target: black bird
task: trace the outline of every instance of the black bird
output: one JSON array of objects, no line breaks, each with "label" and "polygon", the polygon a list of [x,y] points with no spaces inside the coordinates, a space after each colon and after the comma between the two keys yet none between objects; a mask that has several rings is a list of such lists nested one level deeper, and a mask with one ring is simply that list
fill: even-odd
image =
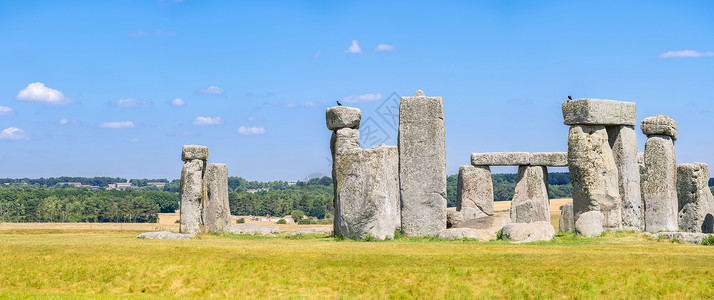
[{"label": "black bird", "polygon": [[338,101],[336,101],[338,106],[342,106],[342,104]]},{"label": "black bird", "polygon": [[569,94],[568,98],[569,100],[573,100],[571,96]]}]

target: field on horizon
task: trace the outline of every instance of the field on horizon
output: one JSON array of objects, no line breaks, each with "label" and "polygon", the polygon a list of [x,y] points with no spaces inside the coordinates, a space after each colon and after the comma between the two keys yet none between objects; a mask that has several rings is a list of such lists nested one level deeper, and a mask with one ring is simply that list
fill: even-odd
[{"label": "field on horizon", "polygon": [[95,297],[100,296],[284,298],[289,297],[324,298],[631,298],[705,298],[714,294],[714,247],[682,244],[637,237],[634,233],[613,233],[598,238],[579,238],[572,235],[557,236],[555,241],[516,245],[503,241],[481,243],[474,241],[445,241],[405,238],[382,242],[364,242],[334,239],[330,237],[295,237],[205,236],[191,240],[143,240],[134,238],[138,232],[86,230],[7,230],[0,234],[0,297],[24,298],[51,297]]}]

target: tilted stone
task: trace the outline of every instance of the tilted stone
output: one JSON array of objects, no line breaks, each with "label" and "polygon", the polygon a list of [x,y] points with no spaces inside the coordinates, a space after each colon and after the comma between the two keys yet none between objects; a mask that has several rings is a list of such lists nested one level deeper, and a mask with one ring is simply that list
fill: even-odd
[{"label": "tilted stone", "polygon": [[641,123],[641,129],[643,133],[648,136],[653,135],[665,135],[671,137],[675,142],[677,139],[677,125],[675,121],[667,116],[663,115],[658,115],[644,118]]},{"label": "tilted stone", "polygon": [[608,126],[607,131],[610,144],[618,171],[619,191],[622,201],[622,221],[623,229],[638,231],[643,229],[642,218],[642,213],[643,207],[640,186],[640,172],[638,163],[637,142],[637,136],[633,126]]},{"label": "tilted stone", "polygon": [[509,166],[528,165],[530,164],[531,154],[528,152],[495,152],[491,153],[472,153],[471,158],[471,164],[475,166]]},{"label": "tilted stone", "polygon": [[530,161],[530,165],[535,166],[540,166],[563,167],[567,167],[568,165],[567,156],[567,152],[536,152],[531,154]]},{"label": "tilted stone", "polygon": [[[400,227],[400,215],[398,169],[398,152],[396,146],[378,146],[371,149],[353,149],[344,151],[335,162],[336,201],[338,208],[336,209],[337,227],[342,236],[352,239],[363,239],[368,235],[375,239],[382,240],[394,237],[394,231]],[[443,227],[446,228],[446,215],[444,211]]]},{"label": "tilted stone", "polygon": [[495,216],[490,216],[473,219],[462,222],[455,226],[455,228],[468,228],[474,230],[479,241],[488,241],[497,239],[497,233],[507,224],[511,222],[510,218],[506,215],[493,215]]},{"label": "tilted stone", "polygon": [[261,225],[249,223],[242,223],[230,226],[227,231],[234,234],[256,235],[265,236],[273,236],[280,233],[279,226],[275,225]]},{"label": "tilted stone", "polygon": [[686,232],[697,232],[710,233],[714,232],[714,198],[708,185],[710,175],[708,165],[704,163],[694,163],[690,164],[679,164],[677,167],[677,196],[679,205],[678,220],[679,229]]},{"label": "tilted stone", "polygon": [[582,236],[591,237],[598,236],[602,234],[603,230],[603,223],[604,217],[602,213],[598,211],[591,211],[581,214],[575,223],[575,229],[577,234]]},{"label": "tilted stone", "polygon": [[160,232],[145,232],[138,235],[137,238],[142,239],[190,239],[195,237],[195,234],[188,234],[174,233],[167,231],[162,231]]},{"label": "tilted stone", "polygon": [[605,230],[617,230],[621,228],[621,198],[619,192],[619,179],[617,167],[609,144],[607,132],[604,126],[575,125],[570,128],[568,140],[568,154],[569,168],[573,189],[572,195],[573,199],[574,220],[578,219],[581,214],[590,211],[600,211],[605,217],[603,224]]},{"label": "tilted stone", "polygon": [[586,98],[562,102],[562,111],[564,119],[564,124],[569,125],[627,125],[632,126],[636,125],[636,104],[633,102],[627,102],[610,100],[596,99],[590,99]]},{"label": "tilted stone", "polygon": [[184,145],[182,149],[182,161],[195,160],[200,160],[204,161],[204,162],[208,160],[209,150],[208,152],[208,147],[204,146],[196,145]]},{"label": "tilted stone", "polygon": [[186,161],[182,169],[179,194],[180,202],[180,233],[196,234],[201,232],[203,227],[202,218],[202,206],[205,188],[204,189],[203,173],[205,162],[201,160],[195,159]]},{"label": "tilted stone", "polygon": [[568,233],[569,232],[574,232],[575,228],[574,219],[573,206],[573,202],[569,202],[560,207],[561,215],[559,221],[559,231]]},{"label": "tilted stone", "polygon": [[494,198],[491,172],[489,166],[478,166],[466,165],[460,167],[458,176],[457,187],[457,210],[460,211],[464,219],[468,220],[486,216],[491,216],[494,212]]},{"label": "tilted stone", "polygon": [[701,233],[679,232],[660,232],[653,235],[652,236],[653,239],[657,239],[662,238],[666,239],[671,240],[676,238],[679,241],[683,243],[694,244],[701,244],[703,239],[708,237],[710,234]]},{"label": "tilted stone", "polygon": [[513,240],[513,243],[522,243],[538,241],[548,241],[553,239],[555,235],[555,230],[549,222],[545,221],[537,221],[539,222],[525,223],[510,223],[504,226],[502,230],[502,237]]},{"label": "tilted stone", "polygon": [[204,231],[208,233],[222,233],[228,230],[231,225],[231,217],[229,205],[228,190],[228,167],[224,164],[207,164],[204,178],[206,185],[206,201],[203,208]]},{"label": "tilted stone", "polygon": [[401,210],[402,215],[401,228],[406,236],[435,236],[446,227],[446,176],[445,133],[443,101],[441,97],[425,97],[420,92],[413,97],[402,97],[400,104],[399,130],[398,135],[400,192],[402,205]]},{"label": "tilted stone", "polygon": [[516,223],[528,223],[540,221],[550,221],[549,202],[547,187],[548,176],[546,167],[538,166],[519,166],[515,191],[511,204],[510,219]]},{"label": "tilted stone", "polygon": [[357,108],[352,107],[340,106],[335,107],[331,107],[326,109],[326,124],[328,129],[333,131],[344,128],[349,128],[358,129],[360,125],[361,117],[361,110]]},{"label": "tilted stone", "polygon": [[645,230],[649,232],[666,231],[678,231],[677,173],[674,144],[671,137],[663,135],[651,135],[646,141],[644,154],[645,170],[642,187],[643,191],[643,200],[645,208]]}]

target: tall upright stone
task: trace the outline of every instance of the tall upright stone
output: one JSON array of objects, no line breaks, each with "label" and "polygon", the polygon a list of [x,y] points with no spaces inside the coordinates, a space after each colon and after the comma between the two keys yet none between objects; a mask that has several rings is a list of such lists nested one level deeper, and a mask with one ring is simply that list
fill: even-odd
[{"label": "tall upright stone", "polygon": [[203,179],[206,161],[208,158],[208,148],[204,146],[194,145],[184,145],[182,149],[182,158],[184,165],[182,169],[179,194],[180,202],[180,233],[186,233],[193,234],[201,232],[203,227],[202,212],[206,191]]},{"label": "tall upright stone", "polygon": [[204,178],[206,186],[206,193],[207,199],[203,208],[203,213],[204,231],[208,233],[222,233],[228,231],[231,225],[231,217],[229,205],[228,190],[228,167],[224,164],[207,164]]},{"label": "tall upright stone", "polygon": [[673,141],[676,137],[676,123],[668,117],[661,115],[645,118],[642,122],[641,128],[643,133],[648,136],[645,146],[644,156],[645,172],[643,186],[643,199],[645,207],[645,230],[649,232],[666,231],[674,231],[678,230],[677,172],[675,152]]},{"label": "tall upright stone", "polygon": [[572,232],[575,230],[575,226],[573,208],[573,202],[569,202],[564,205],[560,207],[561,214],[559,221],[559,231],[569,233],[567,232]]},{"label": "tall upright stone", "polygon": [[607,132],[610,144],[618,171],[619,188],[622,204],[622,223],[623,229],[638,231],[643,229],[642,218],[641,213],[643,208],[640,187],[640,173],[637,154],[637,137],[634,126],[622,125],[616,126],[607,126]]},{"label": "tall upright stone", "polygon": [[330,144],[333,166],[332,170],[333,186],[333,231],[336,236],[340,236],[339,227],[339,206],[337,194],[336,164],[341,154],[347,150],[360,148],[360,141],[359,128],[361,120],[361,110],[352,107],[339,106],[326,108],[326,124],[328,129],[333,131],[331,138]]},{"label": "tall upright stone", "polygon": [[547,168],[542,166],[519,166],[517,178],[517,183],[511,205],[510,218],[515,223],[528,223],[540,221],[546,221],[550,222],[549,201],[547,186],[548,179]]},{"label": "tall upright stone", "polygon": [[679,204],[678,223],[680,230],[687,232],[714,233],[714,198],[708,185],[710,175],[708,165],[704,163],[693,163],[691,164],[679,164],[677,167],[677,195]]},{"label": "tall upright stone", "polygon": [[460,167],[458,176],[457,189],[457,211],[461,212],[464,220],[469,220],[487,216],[492,216],[494,213],[494,199],[492,178],[489,166],[481,166],[465,165]]},{"label": "tall upright stone", "polygon": [[445,144],[445,128],[443,102],[442,97],[426,97],[420,89],[411,97],[402,97],[400,103],[400,109],[398,140],[399,158],[399,170],[401,205],[401,228],[406,236],[435,236],[442,230],[446,229],[446,167]]}]

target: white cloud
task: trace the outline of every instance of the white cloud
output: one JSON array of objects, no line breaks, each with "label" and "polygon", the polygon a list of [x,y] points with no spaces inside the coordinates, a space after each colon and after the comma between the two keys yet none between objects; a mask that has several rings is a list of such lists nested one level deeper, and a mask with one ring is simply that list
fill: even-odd
[{"label": "white cloud", "polygon": [[396,50],[396,47],[391,45],[385,44],[378,44],[376,48],[373,50],[376,52],[381,51],[385,51],[387,52]]},{"label": "white cloud", "polygon": [[53,89],[46,87],[43,83],[39,82],[35,82],[30,84],[24,89],[19,92],[16,97],[16,100],[22,101],[26,101],[37,102],[42,104],[53,105],[66,105],[75,101],[66,97],[65,97],[61,91]]},{"label": "white cloud", "polygon": [[179,98],[176,98],[172,100],[171,99],[170,104],[173,106],[181,106],[185,105],[185,101]]},{"label": "white cloud", "polygon": [[215,86],[210,86],[207,88],[205,88],[198,91],[199,94],[224,94],[224,90],[222,88]]},{"label": "white cloud", "polygon": [[264,120],[265,119],[254,116],[250,116],[248,119],[248,121],[253,122],[259,122]]},{"label": "white cloud", "polygon": [[0,116],[4,116],[14,114],[14,110],[12,108],[3,106],[0,106]]},{"label": "white cloud", "polygon": [[135,126],[133,122],[134,121],[119,121],[115,122],[105,122],[98,125],[99,128],[110,128],[115,129],[134,128]]},{"label": "white cloud", "polygon": [[714,56],[714,51],[708,51],[704,52],[692,50],[680,50],[676,51],[669,51],[658,55],[658,58],[662,59],[663,58],[675,58],[692,57],[696,58],[697,57],[709,57]]},{"label": "white cloud", "polygon": [[220,117],[213,117],[215,118],[199,116],[193,122],[194,125],[202,126],[211,125],[216,125],[223,124],[224,120]]},{"label": "white cloud", "polygon": [[136,143],[142,141],[138,138],[136,137],[134,138],[133,138],[129,141],[132,143]]},{"label": "white cloud", "polygon": [[244,135],[254,135],[265,134],[266,130],[262,127],[250,127],[240,126],[237,130],[238,133]]},{"label": "white cloud", "polygon": [[114,106],[125,107],[148,107],[152,105],[151,103],[146,101],[133,98],[127,98],[123,99],[120,99],[113,102]]},{"label": "white cloud", "polygon": [[75,120],[70,120],[66,118],[63,118],[59,120],[59,124],[62,125],[75,125],[75,126],[79,125],[79,122]]},{"label": "white cloud", "polygon": [[304,105],[305,107],[310,108],[315,107],[317,104],[313,102],[305,102]]},{"label": "white cloud", "polygon": [[353,40],[351,46],[344,52],[349,53],[362,53],[362,51],[359,45],[357,40]]},{"label": "white cloud", "polygon": [[347,103],[366,103],[374,101],[377,101],[382,99],[382,95],[378,93],[376,94],[371,94],[355,95],[347,96],[343,98],[342,97],[342,102]]},{"label": "white cloud", "polygon": [[321,50],[317,51],[313,56],[313,58],[318,58],[322,55],[323,51]]},{"label": "white cloud", "polygon": [[30,134],[21,129],[20,129],[16,127],[9,127],[0,132],[0,140],[30,140],[31,138]]},{"label": "white cloud", "polygon": [[69,121],[65,118],[62,119],[58,122],[62,125],[65,125],[69,123]]}]

